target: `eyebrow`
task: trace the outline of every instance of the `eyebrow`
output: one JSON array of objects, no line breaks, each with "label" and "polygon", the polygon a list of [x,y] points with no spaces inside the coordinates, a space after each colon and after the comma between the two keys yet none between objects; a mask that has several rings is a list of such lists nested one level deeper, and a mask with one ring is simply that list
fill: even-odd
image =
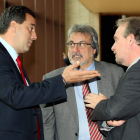
[{"label": "eyebrow", "polygon": [[36,25],[32,23],[30,24],[35,27]]},{"label": "eyebrow", "polygon": [[[87,42],[84,40],[82,40],[77,43],[82,42]],[[71,42],[75,42],[72,40],[68,41]]]}]

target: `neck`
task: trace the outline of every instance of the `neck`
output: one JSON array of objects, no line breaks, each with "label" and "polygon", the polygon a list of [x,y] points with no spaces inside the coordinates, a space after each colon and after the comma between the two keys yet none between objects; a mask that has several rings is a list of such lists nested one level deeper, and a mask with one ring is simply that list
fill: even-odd
[{"label": "neck", "polygon": [[13,40],[12,35],[9,34],[8,36],[8,33],[4,33],[6,34],[1,34],[0,37],[4,40],[9,44],[12,46],[13,43],[12,38]]},{"label": "neck", "polygon": [[93,63],[93,59],[92,59],[88,60],[88,61],[81,64],[80,63],[80,68],[81,70],[85,70]]}]

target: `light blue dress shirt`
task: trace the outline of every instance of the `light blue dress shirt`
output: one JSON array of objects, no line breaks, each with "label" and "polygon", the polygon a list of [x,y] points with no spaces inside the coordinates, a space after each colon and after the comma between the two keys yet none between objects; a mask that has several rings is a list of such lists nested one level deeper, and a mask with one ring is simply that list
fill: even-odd
[{"label": "light blue dress shirt", "polygon": [[[84,101],[83,97],[82,86],[83,82],[79,83],[76,83],[74,86],[75,93],[77,105],[78,112],[79,122],[79,140],[90,140],[90,136],[88,124],[87,118],[86,114]],[[96,78],[92,78],[94,79],[89,80],[89,86],[92,94],[93,93],[98,94],[97,82]],[[94,61],[93,62],[87,69],[88,70],[95,70],[95,66]]]}]

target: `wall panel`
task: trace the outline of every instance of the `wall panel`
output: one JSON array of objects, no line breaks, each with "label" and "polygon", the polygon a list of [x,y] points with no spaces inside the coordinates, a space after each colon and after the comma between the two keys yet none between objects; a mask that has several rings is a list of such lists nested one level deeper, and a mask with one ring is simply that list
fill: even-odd
[{"label": "wall panel", "polygon": [[60,39],[59,41],[60,32],[59,28],[60,28],[59,24],[61,24],[59,22],[60,18],[59,13],[60,15],[59,11],[60,9],[59,4],[59,0],[55,1],[57,0],[54,0],[54,49],[55,47],[54,56],[55,60],[54,64],[55,64],[54,68],[56,69],[60,67]]},{"label": "wall panel", "polygon": [[45,41],[46,43],[45,39],[46,41],[46,35],[45,31],[46,33],[45,29],[46,31],[45,22],[45,0],[44,2],[43,0],[41,4],[40,1],[36,1],[36,10],[37,14],[36,25],[36,30],[38,38],[37,37],[36,44],[36,81],[40,81],[42,77],[46,72],[45,68],[47,64],[45,60],[45,55],[46,45]]},{"label": "wall panel", "polygon": [[64,13],[65,9],[65,0],[60,0],[60,12],[59,10],[60,14],[59,13],[60,17],[60,34],[59,38],[60,42],[60,50],[61,54],[60,58],[60,65],[63,66],[64,66],[64,62],[62,57],[61,56],[62,56],[62,52],[66,52],[65,49],[65,45],[66,47],[65,42],[65,35],[66,37],[65,32],[65,11]]},{"label": "wall panel", "polygon": [[53,14],[54,10],[53,3],[54,0],[46,0],[46,47],[47,45],[46,53],[47,67],[47,71],[45,72],[49,72],[53,69],[54,69],[55,58],[54,57],[54,21]]}]

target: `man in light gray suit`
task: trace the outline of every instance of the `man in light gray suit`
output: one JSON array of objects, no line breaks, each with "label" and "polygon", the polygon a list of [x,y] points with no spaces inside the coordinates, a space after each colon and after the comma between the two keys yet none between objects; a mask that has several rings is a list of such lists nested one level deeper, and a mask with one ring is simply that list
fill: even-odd
[{"label": "man in light gray suit", "polygon": [[[97,94],[101,93],[105,93],[104,95],[108,98],[113,94],[115,90],[119,80],[123,74],[123,69],[120,67],[114,64],[107,63],[107,62],[93,60],[98,56],[99,52],[98,41],[98,37],[96,32],[91,26],[85,25],[81,25],[75,24],[69,29],[68,34],[68,41],[67,45],[69,49],[68,53],[69,59],[72,64],[79,59],[80,63],[80,67],[76,69],[83,70],[97,70],[101,73],[101,77],[94,78],[88,81],[91,92],[91,93],[95,93]],[[82,86],[83,82],[79,82],[81,83],[75,83],[67,85],[66,89],[67,95],[67,100],[65,100],[61,101],[61,105],[58,101],[52,106],[50,106],[47,104],[43,106],[42,110],[43,116],[44,130],[45,140],[90,140],[90,135],[85,107],[82,90]],[[43,76],[43,79],[49,78],[53,77],[62,73],[65,68],[60,68]],[[100,129],[102,122],[98,122],[98,125]],[[100,139],[104,139],[103,138],[102,134]]]},{"label": "man in light gray suit", "polygon": [[[122,125],[120,127],[116,127],[109,132],[107,136],[107,140],[140,140],[140,17],[127,17],[129,18],[119,19],[117,22],[117,29],[114,36],[115,43],[113,44],[112,49],[115,55],[117,63],[128,67],[125,74],[124,75],[120,80],[113,96],[106,100],[102,100],[101,96],[99,96],[92,94],[92,97],[89,95],[85,98],[85,102],[89,104],[85,106],[87,106],[91,108],[95,108],[93,112],[93,116],[92,116],[94,120],[120,120],[118,119],[126,120],[126,122]],[[92,98],[92,102],[89,101],[89,98],[91,101],[91,97]],[[106,91],[101,92],[104,94],[105,92]]]}]

